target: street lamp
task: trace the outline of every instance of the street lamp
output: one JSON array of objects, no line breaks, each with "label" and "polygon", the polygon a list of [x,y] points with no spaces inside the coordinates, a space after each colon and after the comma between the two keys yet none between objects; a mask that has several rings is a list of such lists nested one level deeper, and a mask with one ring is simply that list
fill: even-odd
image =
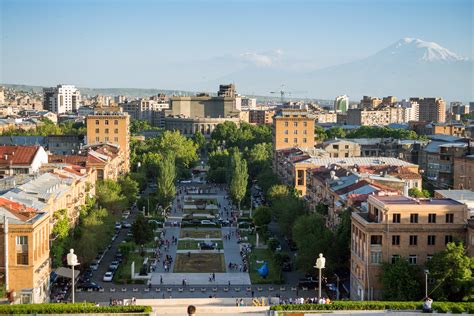
[{"label": "street lamp", "polygon": [[77,255],[75,254],[74,253],[74,249],[70,249],[70,251],[67,255],[67,263],[72,269],[72,303],[75,303],[75,278],[74,267],[80,264],[78,263],[77,259]]},{"label": "street lamp", "polygon": [[427,269],[424,270],[425,276],[425,297],[428,297],[428,280],[429,270]]},{"label": "street lamp", "polygon": [[335,273],[336,279],[337,288],[336,286],[337,291],[336,296],[337,300],[341,299],[340,298],[339,289],[339,285],[340,279],[338,275],[336,274]]},{"label": "street lamp", "polygon": [[319,292],[318,299],[322,297],[321,294],[321,288],[322,270],[325,268],[325,264],[326,258],[324,258],[322,253],[320,253],[318,259],[316,260],[316,264],[317,265],[313,266],[319,270],[319,280],[318,278],[319,286]]}]

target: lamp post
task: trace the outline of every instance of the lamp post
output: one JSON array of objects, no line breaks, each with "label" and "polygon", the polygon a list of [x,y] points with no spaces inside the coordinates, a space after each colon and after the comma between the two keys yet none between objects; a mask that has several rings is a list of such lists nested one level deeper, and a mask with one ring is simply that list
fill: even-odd
[{"label": "lamp post", "polygon": [[337,284],[336,291],[337,289],[336,297],[338,301],[340,298],[339,289],[339,285],[340,279],[338,275],[336,274],[335,273],[336,279],[336,286]]},{"label": "lamp post", "polygon": [[67,262],[70,267],[71,265],[72,271],[72,303],[75,303],[75,278],[74,267],[79,264],[77,260],[77,256],[78,255],[74,254],[74,249],[70,249],[70,251],[67,256]]},{"label": "lamp post", "polygon": [[317,265],[313,266],[319,270],[319,277],[318,281],[319,285],[318,298],[319,300],[321,297],[321,287],[322,271],[325,267],[325,264],[326,258],[324,258],[322,253],[320,253],[318,259],[316,260],[316,264]]},{"label": "lamp post", "polygon": [[425,269],[424,271],[425,275],[425,297],[428,297],[428,280],[429,270]]}]

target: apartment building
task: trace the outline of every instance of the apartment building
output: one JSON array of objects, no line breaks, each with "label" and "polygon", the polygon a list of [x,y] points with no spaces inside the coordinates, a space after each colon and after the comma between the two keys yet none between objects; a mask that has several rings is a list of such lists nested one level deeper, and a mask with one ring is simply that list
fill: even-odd
[{"label": "apartment building", "polygon": [[43,108],[54,113],[59,114],[70,112],[76,112],[79,107],[80,102],[81,98],[80,91],[73,85],[65,85],[61,84],[56,87],[48,88],[43,88]]},{"label": "apartment building", "polygon": [[446,122],[446,104],[444,100],[440,98],[421,98],[415,97],[417,98],[410,98],[410,101],[418,102],[419,108],[419,120],[429,122]]},{"label": "apartment building", "polygon": [[49,251],[50,225],[50,217],[48,212],[44,212],[27,206],[21,203],[16,202],[0,197],[0,279],[6,290],[12,303],[19,303],[23,304],[40,303],[48,302],[50,290],[49,288],[50,266]]},{"label": "apartment building", "polygon": [[370,195],[367,200],[367,211],[352,211],[351,222],[351,259],[350,296],[351,300],[376,300],[382,298],[383,289],[379,279],[382,270],[381,262],[393,262],[401,257],[414,265],[424,265],[434,253],[444,250],[446,244],[457,239],[467,241],[466,245],[471,246],[472,240],[467,240],[468,232],[466,225],[468,210],[466,205],[450,199],[416,199],[403,196],[380,196]]},{"label": "apartment building", "polygon": [[453,189],[461,189],[474,190],[474,155],[470,154],[460,157],[454,157],[453,174]]},{"label": "apartment building", "polygon": [[378,106],[382,104],[382,100],[376,97],[370,96],[363,96],[362,100],[360,101],[359,108],[362,109],[374,109],[378,107]]},{"label": "apartment building", "polygon": [[87,144],[92,145],[102,143],[113,144],[118,145],[120,149],[124,152],[125,161],[124,162],[124,171],[128,172],[130,168],[129,164],[130,150],[130,116],[119,108],[100,108],[95,110],[94,114],[86,116],[87,130]]},{"label": "apartment building", "polygon": [[348,125],[371,126],[385,126],[391,124],[400,124],[405,123],[404,118],[404,109],[400,107],[386,107],[384,108],[375,110],[365,109],[348,109],[347,114],[346,122]]},{"label": "apartment building", "polygon": [[307,110],[291,109],[287,109],[282,109],[276,113],[273,119],[274,128],[273,133],[273,146],[275,151],[277,150],[294,147],[309,148],[309,149],[314,147],[314,118]]},{"label": "apartment building", "polygon": [[331,158],[359,157],[361,156],[361,146],[357,143],[342,139],[336,139],[334,140],[330,140],[323,143],[319,147],[326,151]]},{"label": "apartment building", "polygon": [[349,107],[349,97],[346,95],[336,96],[334,103],[334,111],[336,112],[345,113]]},{"label": "apartment building", "polygon": [[324,124],[325,123],[334,123],[338,122],[338,115],[343,116],[345,116],[345,112],[343,113],[322,112],[321,112],[315,112],[317,113],[313,113],[314,118],[316,123]]},{"label": "apartment building", "polygon": [[439,134],[449,135],[459,137],[466,137],[466,127],[464,124],[460,123],[433,123],[428,125],[428,130],[430,135],[434,135]]},{"label": "apartment building", "polygon": [[169,102],[165,99],[160,98],[156,99],[142,98],[141,99],[129,101],[119,104],[123,111],[130,115],[131,119],[140,120],[145,120],[152,124],[154,123],[155,112],[160,112],[165,109],[169,109]]},{"label": "apartment building", "polygon": [[255,124],[259,125],[260,124],[265,125],[269,125],[273,123],[273,117],[277,111],[273,110],[269,110],[263,109],[262,110],[258,109],[253,109],[255,110],[249,110],[249,123],[251,124]]},{"label": "apartment building", "polygon": [[47,163],[48,159],[47,154],[42,146],[0,146],[0,178],[1,178],[18,174],[34,174],[38,172],[42,164]]}]

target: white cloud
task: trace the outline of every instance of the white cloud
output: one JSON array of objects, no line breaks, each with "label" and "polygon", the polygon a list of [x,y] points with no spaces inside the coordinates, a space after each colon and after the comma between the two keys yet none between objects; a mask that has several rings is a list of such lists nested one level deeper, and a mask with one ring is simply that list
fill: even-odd
[{"label": "white cloud", "polygon": [[239,55],[240,59],[253,64],[260,67],[269,67],[273,65],[283,54],[283,50],[278,49],[274,51],[269,53],[264,53],[246,52]]}]

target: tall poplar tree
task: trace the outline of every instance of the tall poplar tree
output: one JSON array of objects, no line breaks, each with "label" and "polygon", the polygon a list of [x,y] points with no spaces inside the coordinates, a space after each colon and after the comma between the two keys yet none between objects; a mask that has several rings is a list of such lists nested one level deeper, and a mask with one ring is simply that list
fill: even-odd
[{"label": "tall poplar tree", "polygon": [[159,202],[163,207],[167,207],[171,202],[176,194],[176,189],[175,185],[176,175],[175,158],[173,154],[167,152],[163,157],[158,163],[157,188],[156,194]]},{"label": "tall poplar tree", "polygon": [[230,190],[231,196],[235,202],[237,202],[239,210],[240,212],[240,204],[246,193],[247,186],[248,182],[248,176],[247,163],[242,157],[240,151],[236,150],[233,154],[231,158],[232,174],[230,185]]}]

